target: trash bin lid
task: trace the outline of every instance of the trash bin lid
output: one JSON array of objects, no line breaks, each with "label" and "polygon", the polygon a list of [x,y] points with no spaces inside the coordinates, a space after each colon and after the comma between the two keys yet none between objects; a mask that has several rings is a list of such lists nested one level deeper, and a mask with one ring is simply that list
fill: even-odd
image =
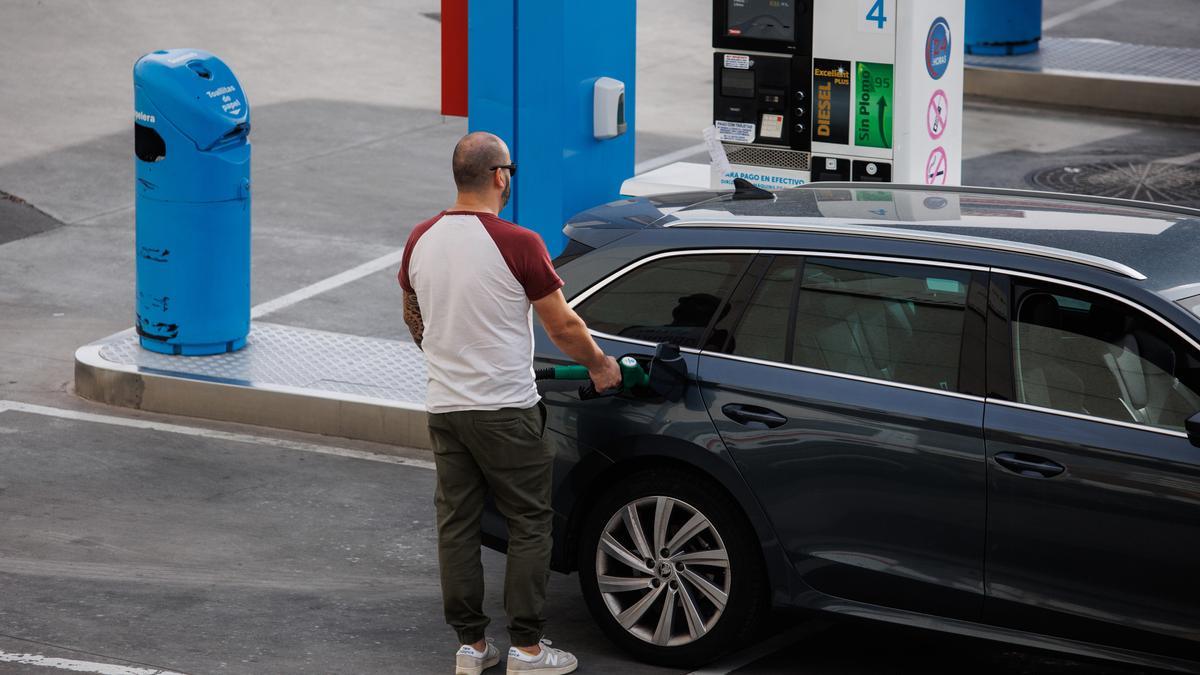
[{"label": "trash bin lid", "polygon": [[219,143],[234,140],[248,133],[250,121],[249,107],[239,82],[231,70],[221,59],[206,51],[197,49],[172,49],[152,52],[139,58],[134,66],[134,84],[140,95],[147,97],[169,123],[193,141],[199,150],[208,150]]}]

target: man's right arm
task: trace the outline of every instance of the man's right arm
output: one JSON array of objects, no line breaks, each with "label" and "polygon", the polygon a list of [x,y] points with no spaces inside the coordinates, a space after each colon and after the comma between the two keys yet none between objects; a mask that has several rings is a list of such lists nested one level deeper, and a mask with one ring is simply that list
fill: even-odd
[{"label": "man's right arm", "polygon": [[592,338],[585,323],[566,302],[561,290],[557,290],[532,303],[539,319],[552,342],[565,354],[576,362],[586,367],[597,391],[605,391],[618,387],[621,382],[620,370],[615,359],[605,355]]}]

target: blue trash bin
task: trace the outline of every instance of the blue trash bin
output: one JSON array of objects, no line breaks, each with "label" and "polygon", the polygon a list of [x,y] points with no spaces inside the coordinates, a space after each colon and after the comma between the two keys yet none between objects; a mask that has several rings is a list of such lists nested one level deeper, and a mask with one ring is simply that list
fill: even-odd
[{"label": "blue trash bin", "polygon": [[197,49],[173,49],[146,54],[134,64],[136,197],[136,328],[143,348],[166,354],[203,355],[235,351],[244,346],[250,325],[250,178],[249,107],[239,82],[226,64],[211,54]]},{"label": "blue trash bin", "polygon": [[1041,37],[1042,11],[1042,0],[967,0],[964,49],[968,54],[991,55],[1014,55],[1036,51]]}]

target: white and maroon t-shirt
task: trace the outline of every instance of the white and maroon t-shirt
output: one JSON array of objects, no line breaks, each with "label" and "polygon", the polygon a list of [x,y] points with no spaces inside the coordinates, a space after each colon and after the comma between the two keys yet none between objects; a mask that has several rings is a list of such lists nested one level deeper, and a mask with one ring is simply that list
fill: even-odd
[{"label": "white and maroon t-shirt", "polygon": [[427,409],[431,414],[465,410],[493,410],[507,407],[526,408],[539,402],[532,366],[533,347],[531,303],[561,288],[563,284],[553,267],[546,248],[538,234],[488,213],[448,211],[418,225],[409,236],[399,275],[400,286],[418,298],[424,326],[422,347],[428,363]]}]

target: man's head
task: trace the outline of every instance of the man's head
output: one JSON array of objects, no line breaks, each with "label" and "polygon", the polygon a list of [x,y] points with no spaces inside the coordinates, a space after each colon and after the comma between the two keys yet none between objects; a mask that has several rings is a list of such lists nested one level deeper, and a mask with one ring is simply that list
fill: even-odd
[{"label": "man's head", "polygon": [[463,137],[455,147],[452,160],[453,177],[461,197],[465,195],[477,200],[498,202],[498,211],[507,204],[511,191],[511,170],[502,167],[510,164],[509,150],[501,138],[486,132],[473,132]]}]

